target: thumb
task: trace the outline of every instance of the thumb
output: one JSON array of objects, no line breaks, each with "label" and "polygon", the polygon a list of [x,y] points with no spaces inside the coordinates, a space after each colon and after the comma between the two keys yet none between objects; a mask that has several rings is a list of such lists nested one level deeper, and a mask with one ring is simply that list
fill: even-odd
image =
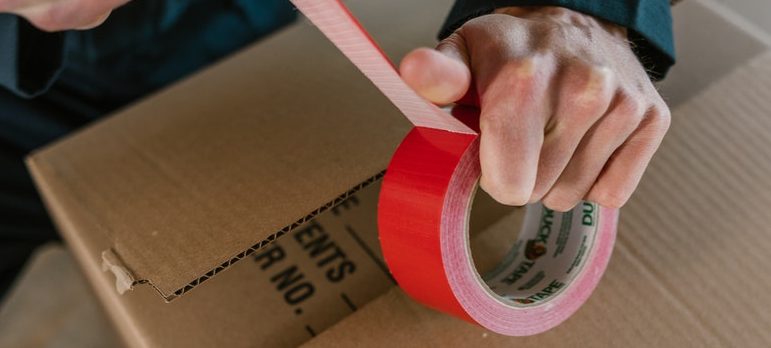
[{"label": "thumb", "polygon": [[465,43],[460,35],[454,33],[439,44],[436,50],[425,48],[415,49],[404,57],[400,65],[400,73],[405,82],[421,96],[436,104],[444,105],[455,102],[466,94],[471,82],[471,73],[469,67]]}]

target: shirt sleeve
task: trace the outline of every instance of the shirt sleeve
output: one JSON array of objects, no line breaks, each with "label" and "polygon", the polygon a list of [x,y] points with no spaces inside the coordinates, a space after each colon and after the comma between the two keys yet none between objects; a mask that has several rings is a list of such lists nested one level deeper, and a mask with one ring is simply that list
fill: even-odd
[{"label": "shirt sleeve", "polygon": [[672,21],[669,0],[614,0],[610,1],[592,0],[456,0],[446,20],[440,33],[440,39],[445,38],[467,21],[472,18],[493,12],[497,8],[512,6],[560,6],[591,15],[627,28],[629,32],[629,39],[633,44],[633,49],[638,58],[648,72],[650,77],[655,80],[663,78],[675,61],[675,54],[672,30]]},{"label": "shirt sleeve", "polygon": [[30,98],[45,92],[55,80],[63,65],[65,33],[48,33],[38,30],[25,20],[10,14],[0,14],[0,85],[20,96]]}]

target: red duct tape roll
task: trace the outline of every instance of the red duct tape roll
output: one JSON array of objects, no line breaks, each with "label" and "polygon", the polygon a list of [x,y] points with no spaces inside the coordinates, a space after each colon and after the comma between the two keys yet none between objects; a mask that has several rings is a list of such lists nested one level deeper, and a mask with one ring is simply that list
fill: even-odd
[{"label": "red duct tape roll", "polygon": [[600,280],[610,257],[616,233],[617,210],[602,208],[594,203],[584,202],[569,212],[561,213],[550,210],[538,204],[528,206],[524,225],[514,246],[494,271],[483,277],[477,271],[472,260],[468,232],[470,208],[480,174],[478,158],[479,141],[477,136],[419,127],[415,127],[405,138],[392,158],[382,185],[378,215],[381,246],[389,268],[401,287],[416,300],[434,308],[478,324],[498,333],[517,336],[536,334],[552,328],[566,319],[584,303]]},{"label": "red duct tape roll", "polygon": [[[531,335],[550,329],[565,320],[585,302],[599,281],[609,260],[615,238],[618,210],[604,208],[590,202],[583,202],[570,211],[562,213],[553,211],[539,204],[529,205],[517,241],[492,273],[481,275],[475,268],[470,251],[468,230],[470,209],[480,175],[478,133],[452,116],[420,98],[404,83],[383,53],[339,0],[291,0],[416,126],[405,138],[391,160],[381,189],[378,216],[381,245],[390,270],[401,287],[416,300],[429,306],[472,322],[499,333],[510,335]],[[465,120],[476,119],[467,114],[460,117]]]}]

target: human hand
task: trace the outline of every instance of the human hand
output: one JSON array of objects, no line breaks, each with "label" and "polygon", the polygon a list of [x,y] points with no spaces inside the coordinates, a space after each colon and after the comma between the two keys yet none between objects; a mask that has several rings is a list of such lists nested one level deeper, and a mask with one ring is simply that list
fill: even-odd
[{"label": "human hand", "polygon": [[569,210],[584,198],[609,207],[620,207],[629,199],[670,124],[670,111],[656,90],[628,43],[625,29],[572,10],[556,7],[509,7],[469,21],[438,45],[436,50],[425,48],[415,49],[402,60],[400,68],[403,79],[423,97],[437,104],[472,104],[480,108],[480,159],[482,170],[481,187],[502,204],[520,205],[541,200],[547,207],[560,211]]},{"label": "human hand", "polygon": [[90,29],[103,23],[107,18],[112,10],[124,4],[130,0],[0,0],[0,13],[11,13],[23,17],[41,30],[52,32],[73,29]]}]

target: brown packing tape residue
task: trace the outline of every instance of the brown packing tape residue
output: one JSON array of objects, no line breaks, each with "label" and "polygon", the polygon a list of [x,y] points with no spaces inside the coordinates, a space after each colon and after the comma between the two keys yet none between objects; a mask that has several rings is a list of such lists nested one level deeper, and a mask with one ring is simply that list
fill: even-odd
[{"label": "brown packing tape residue", "polygon": [[131,289],[134,285],[138,283],[117,254],[111,249],[107,249],[101,253],[102,258],[101,269],[105,272],[111,272],[115,278],[115,286],[116,290],[120,295]]}]

